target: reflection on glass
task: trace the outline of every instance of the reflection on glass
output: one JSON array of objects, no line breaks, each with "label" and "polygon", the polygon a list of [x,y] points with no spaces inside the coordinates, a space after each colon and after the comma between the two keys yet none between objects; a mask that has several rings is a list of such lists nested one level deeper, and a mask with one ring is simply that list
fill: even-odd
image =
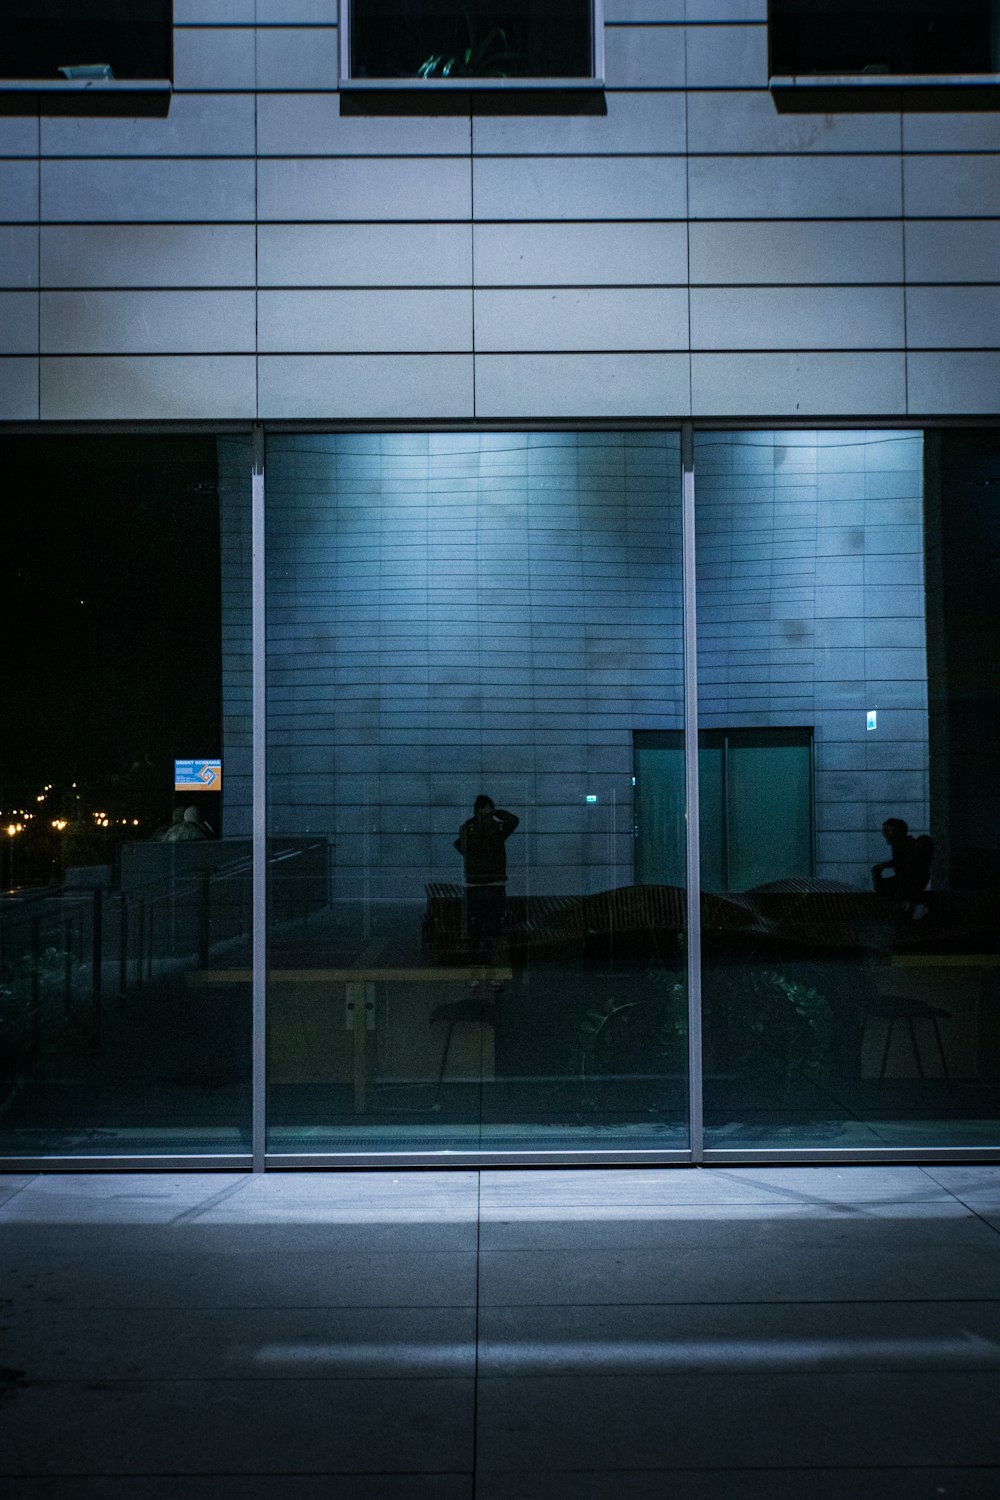
[{"label": "reflection on glass", "polygon": [[683,1147],[687,1139],[683,867],[661,884],[635,884],[632,731],[678,729],[681,697],[679,471],[677,435],[653,433],[277,436],[268,442],[268,785],[271,840],[330,849],[330,901],[325,912],[304,900],[301,917],[272,903],[269,932],[269,1143],[271,1151],[378,1151],[600,1146]]},{"label": "reflection on glass", "polygon": [[356,79],[468,80],[473,79],[589,78],[592,74],[592,0],[464,0],[352,0],[350,10],[351,76]]},{"label": "reflection on glass", "polygon": [[[3,513],[4,554],[12,560],[3,594],[4,640],[20,644],[0,660],[0,697],[18,710],[8,716],[0,749],[3,890],[0,894],[0,1151],[10,1155],[98,1156],[245,1152],[249,1139],[250,1006],[238,988],[205,982],[224,954],[244,941],[250,922],[249,840],[224,820],[218,786],[222,730],[220,636],[222,555],[227,555],[228,649],[238,648],[247,616],[245,567],[232,559],[232,536],[242,527],[249,496],[249,447],[244,441],[126,435],[57,437],[4,439],[3,458],[10,502]],[[237,756],[221,758],[221,772],[239,774]]]},{"label": "reflection on glass", "polygon": [[1000,972],[996,787],[997,635],[989,557],[996,554],[996,519],[987,487],[1000,455],[993,435],[950,433],[927,439],[913,433],[796,431],[704,435],[696,445],[703,881],[702,896],[706,1141],[710,1146],[870,1147],[995,1144],[1000,1136],[996,999]]}]

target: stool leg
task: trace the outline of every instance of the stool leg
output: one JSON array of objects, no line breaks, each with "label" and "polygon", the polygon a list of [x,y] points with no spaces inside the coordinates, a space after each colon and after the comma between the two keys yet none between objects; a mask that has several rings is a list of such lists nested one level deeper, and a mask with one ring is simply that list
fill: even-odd
[{"label": "stool leg", "polygon": [[941,1063],[943,1076],[950,1083],[950,1073],[948,1067],[937,1016],[932,1016],[931,1019]]},{"label": "stool leg", "polygon": [[448,1026],[438,1078],[435,1099],[439,1099],[444,1080],[450,1053],[454,1028],[456,1023],[452,1021]]},{"label": "stool leg", "polygon": [[892,1036],[895,1023],[894,1019],[887,1019],[887,1026],[886,1037],[879,1075],[879,1083],[883,1082],[885,1078]]},{"label": "stool leg", "polygon": [[912,1016],[908,1020],[908,1026],[919,1078],[923,1080],[926,1076],[922,1065],[922,1061]]}]

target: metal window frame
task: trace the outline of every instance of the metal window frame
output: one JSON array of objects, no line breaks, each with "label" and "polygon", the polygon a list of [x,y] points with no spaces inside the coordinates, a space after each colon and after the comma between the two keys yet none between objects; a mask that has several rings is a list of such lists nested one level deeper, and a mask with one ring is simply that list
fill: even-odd
[{"label": "metal window frame", "polygon": [[585,0],[591,12],[591,74],[587,76],[560,78],[456,78],[442,79],[354,78],[351,73],[350,45],[351,29],[350,9],[358,0],[340,0],[338,48],[339,58],[339,89],[343,91],[374,92],[405,92],[421,94],[468,92],[512,93],[534,91],[577,91],[603,88],[605,84],[605,45],[604,0]]},{"label": "metal window frame", "polygon": [[266,1098],[267,1076],[266,1034],[267,926],[267,748],[266,655],[265,433],[262,424],[255,424],[252,435],[251,483],[252,781],[252,880],[251,935],[252,1054],[251,1117],[252,1169],[256,1172],[264,1171],[266,1152]]},{"label": "metal window frame", "polygon": [[175,16],[174,0],[161,0],[162,13],[158,20],[164,45],[165,72],[148,77],[121,77],[110,79],[79,79],[36,77],[0,77],[0,117],[10,116],[21,117],[33,115],[64,117],[167,117],[173,95]]}]

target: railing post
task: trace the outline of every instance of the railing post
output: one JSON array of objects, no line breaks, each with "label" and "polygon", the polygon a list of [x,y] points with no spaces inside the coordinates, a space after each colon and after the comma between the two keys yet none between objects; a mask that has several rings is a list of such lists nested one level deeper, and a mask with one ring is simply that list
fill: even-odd
[{"label": "railing post", "polygon": [[136,942],[136,988],[141,991],[143,985],[143,954],[145,935],[145,897],[139,897],[137,901]]},{"label": "railing post", "polygon": [[119,997],[123,1002],[127,996],[128,984],[128,899],[126,894],[123,890],[120,894],[119,949]]},{"label": "railing post", "polygon": [[73,957],[72,945],[73,937],[73,926],[71,917],[64,904],[62,924],[64,1007],[68,1015],[71,1009],[72,991]]},{"label": "railing post", "polygon": [[40,1044],[41,1017],[40,1012],[40,955],[41,951],[39,918],[34,918],[31,924],[31,983],[30,987],[31,999],[31,1055],[33,1063],[37,1058]]},{"label": "railing post", "polygon": [[205,969],[209,963],[211,940],[210,884],[210,871],[206,869],[201,872],[200,885],[198,940],[198,953],[200,966]]},{"label": "railing post", "polygon": [[91,982],[91,1035],[92,1045],[97,1046],[100,1042],[102,1018],[103,948],[103,889],[98,886],[93,890],[92,911],[91,960],[92,977]]}]

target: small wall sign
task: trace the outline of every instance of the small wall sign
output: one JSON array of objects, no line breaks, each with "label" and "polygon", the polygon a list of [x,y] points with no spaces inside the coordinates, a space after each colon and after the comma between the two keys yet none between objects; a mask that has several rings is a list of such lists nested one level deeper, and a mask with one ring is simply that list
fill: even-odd
[{"label": "small wall sign", "polygon": [[175,759],[175,791],[205,791],[220,792],[222,788],[222,770],[221,757],[211,759]]}]

